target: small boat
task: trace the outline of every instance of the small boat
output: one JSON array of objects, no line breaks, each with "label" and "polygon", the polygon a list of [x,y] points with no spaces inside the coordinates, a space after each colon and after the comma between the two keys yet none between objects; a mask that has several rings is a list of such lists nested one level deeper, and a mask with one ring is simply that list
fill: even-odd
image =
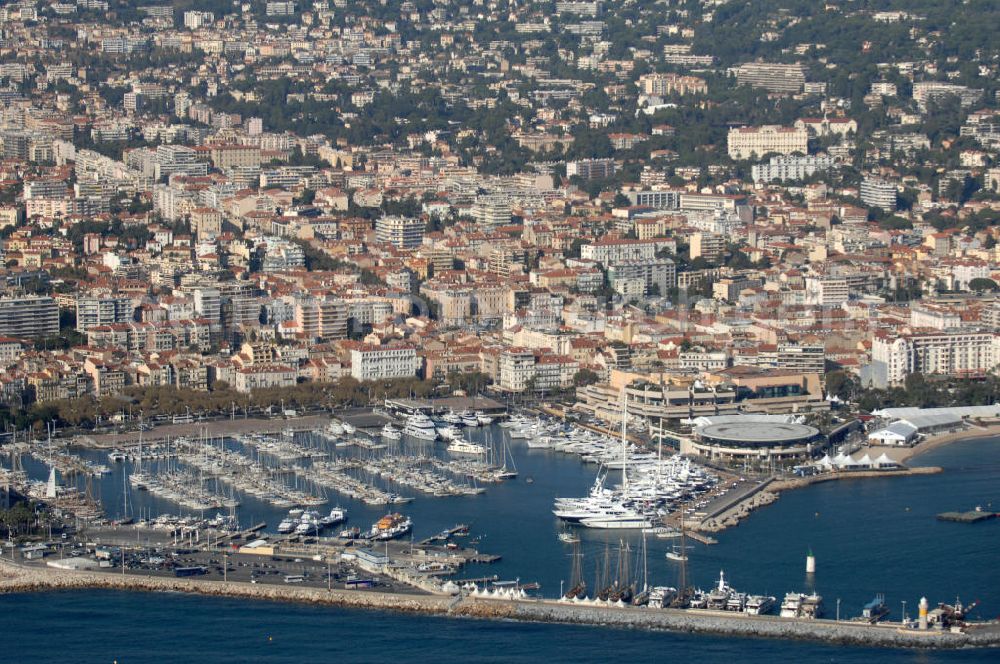
[{"label": "small boat", "polygon": [[360,528],[356,527],[346,529],[342,530],[338,535],[341,539],[357,539],[361,533]]},{"label": "small boat", "polygon": [[481,411],[476,411],[475,416],[479,424],[483,426],[489,426],[494,422],[494,418],[490,416],[485,414]]},{"label": "small boat", "polygon": [[677,562],[686,562],[688,558],[684,550],[680,548],[675,546],[672,550],[667,552],[665,555],[666,559],[671,560]]},{"label": "small boat", "polygon": [[112,462],[125,462],[126,456],[124,452],[117,450],[112,450],[108,455],[108,459]]},{"label": "small boat", "polygon": [[356,428],[352,425],[345,421],[342,421],[341,425],[345,434],[350,435],[354,434],[356,432]]},{"label": "small boat", "polygon": [[559,540],[564,543],[573,544],[578,543],[581,541],[579,536],[573,533],[569,532],[563,532],[558,535]]},{"label": "small boat", "polygon": [[387,423],[381,431],[381,438],[389,440],[399,440],[403,437],[401,431],[393,427],[391,423]]},{"label": "small boat", "polygon": [[474,413],[467,411],[463,411],[460,415],[461,420],[462,424],[468,427],[476,427],[480,424],[478,419]]}]

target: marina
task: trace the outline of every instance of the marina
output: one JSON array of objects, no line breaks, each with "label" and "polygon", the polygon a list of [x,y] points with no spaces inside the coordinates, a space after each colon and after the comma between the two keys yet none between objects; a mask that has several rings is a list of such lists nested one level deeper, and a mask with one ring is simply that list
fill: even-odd
[{"label": "marina", "polygon": [[[826,616],[833,614],[838,599],[857,607],[845,615],[860,616],[862,607],[876,590],[890,597],[897,596],[902,589],[880,580],[873,584],[858,578],[857,570],[834,570],[828,554],[820,558],[821,575],[805,578],[779,574],[783,581],[761,570],[731,553],[749,545],[776,560],[775,568],[790,567],[801,569],[801,553],[796,554],[797,562],[787,563],[787,552],[775,551],[768,539],[754,539],[753,543],[738,544],[745,532],[742,528],[718,535],[718,544],[708,547],[695,536],[710,542],[715,540],[689,532],[685,533],[676,525],[650,525],[644,530],[609,530],[568,526],[553,515],[545,516],[544,503],[552,504],[553,496],[567,495],[572,488],[591,486],[600,475],[620,476],[624,470],[630,479],[650,474],[682,474],[685,464],[672,454],[635,450],[637,474],[627,470],[634,460],[632,455],[617,469],[608,469],[579,454],[529,447],[524,441],[504,436],[510,428],[495,425],[464,429],[471,440],[502,451],[505,443],[521,476],[512,481],[489,485],[483,493],[437,504],[438,497],[414,489],[410,503],[401,506],[415,540],[445,533],[456,521],[470,526],[471,534],[451,533],[450,537],[436,542],[450,555],[463,547],[449,548],[463,537],[491,542],[489,548],[504,555],[500,561],[495,555],[468,552],[455,560],[445,557],[428,560],[407,553],[406,534],[392,546],[403,546],[390,552],[391,559],[404,564],[393,576],[402,579],[413,588],[422,590],[431,579],[447,579],[461,568],[466,578],[487,578],[487,573],[498,578],[512,578],[525,569],[538,570],[539,591],[524,590],[532,597],[553,597],[560,585],[570,582],[572,573],[566,557],[568,547],[576,547],[590,588],[598,588],[615,605],[627,595],[626,590],[645,607],[672,606],[677,595],[676,588],[692,587],[694,601],[704,594],[697,590],[698,583],[719,574],[720,567],[740,579],[751,579],[741,612],[721,609],[742,615],[769,615],[779,620],[780,605],[792,589],[806,597],[822,594]],[[212,439],[173,441],[157,462],[164,474],[201,463],[207,470],[212,461],[221,459],[241,469],[263,466],[289,490],[300,490],[307,496],[324,497],[316,480],[300,475],[302,469],[322,468],[326,464],[341,477],[366,478],[365,487],[377,485],[389,488],[400,483],[370,471],[378,465],[388,467],[416,465],[457,482],[461,477],[437,466],[456,463],[483,464],[483,460],[450,458],[443,444],[405,438],[376,452],[354,447],[349,455],[336,446],[337,441],[298,433],[294,442],[306,449],[323,450],[325,457],[311,455],[288,464],[233,440]],[[239,515],[253,515],[255,525],[265,513],[264,539],[292,555],[311,556],[340,540],[343,524],[320,533],[292,531],[280,537],[271,534],[295,506],[265,508],[273,503],[241,492],[241,505],[233,510]],[[129,497],[132,513],[149,514],[148,523],[161,523],[193,541],[211,530],[216,538],[229,537],[229,531],[212,529],[204,524],[182,521],[189,517],[166,519],[151,509],[143,491]],[[393,511],[385,505],[369,505],[345,496],[346,509],[350,515],[346,530],[357,529],[352,537],[371,536],[371,526]],[[122,472],[134,472],[129,459],[112,464],[112,474],[100,482],[96,492],[110,508],[111,519],[120,513]],[[602,587],[592,572],[610,548],[608,569],[618,570],[618,550],[623,547],[630,553],[623,555],[631,574],[616,576],[625,583],[614,589],[607,580],[617,575],[608,574]],[[787,505],[782,501],[749,520],[749,524],[773,521],[777,513],[787,521]],[[536,537],[532,547],[513,547],[505,543],[516,542],[525,528],[531,533],[550,532],[548,538]],[[505,513],[509,504],[535,505],[514,525]],[[676,547],[685,552],[686,583],[679,583],[680,563],[664,559]],[[613,451],[622,443],[606,436],[603,451],[614,461]],[[916,476],[887,482],[934,482],[936,476]],[[484,593],[492,584],[457,583],[470,586],[462,591]],[[469,500],[475,500],[475,518],[470,521],[461,517],[470,507],[460,507]],[[36,476],[42,473],[43,466],[26,458],[27,472]],[[809,487],[809,491],[835,492],[834,482]],[[564,424],[548,420],[540,422],[557,434],[556,426],[570,434]],[[330,507],[300,506],[304,512],[314,509],[323,517]],[[204,472],[209,487],[217,486],[213,474]],[[705,608],[687,609],[714,616],[715,609]],[[93,453],[85,449],[72,451],[85,459]],[[216,517],[221,524],[228,519],[223,508]],[[591,590],[580,596],[590,602],[595,590]],[[425,458],[436,459],[425,466],[418,465]],[[144,471],[154,462],[142,461]],[[229,458],[227,453],[234,453],[243,460]],[[430,481],[430,476],[422,476],[419,481]],[[608,490],[615,491],[614,485],[608,482]],[[667,472],[669,462],[676,470]],[[889,618],[899,620],[899,612]],[[688,544],[678,541],[686,536]],[[356,431],[351,438],[363,435]]]}]

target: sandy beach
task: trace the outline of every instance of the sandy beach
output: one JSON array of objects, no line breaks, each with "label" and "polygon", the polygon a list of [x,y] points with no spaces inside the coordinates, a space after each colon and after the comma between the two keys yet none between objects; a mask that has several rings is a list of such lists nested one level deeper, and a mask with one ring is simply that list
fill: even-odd
[{"label": "sandy beach", "polygon": [[978,425],[972,425],[962,430],[928,437],[912,447],[878,446],[872,446],[864,448],[873,459],[884,453],[890,458],[899,463],[903,464],[923,454],[955,442],[973,439],[1000,436],[1000,423],[993,423],[984,426]]}]

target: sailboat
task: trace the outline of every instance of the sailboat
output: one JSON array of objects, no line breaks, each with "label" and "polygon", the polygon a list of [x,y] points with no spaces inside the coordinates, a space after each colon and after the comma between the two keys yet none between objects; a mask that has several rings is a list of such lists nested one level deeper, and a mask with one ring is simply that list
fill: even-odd
[{"label": "sailboat", "polygon": [[582,575],[582,568],[583,554],[579,546],[578,540],[571,555],[573,560],[571,573],[570,588],[562,597],[567,600],[580,599],[585,599],[587,587]]},{"label": "sailboat", "polygon": [[[507,443],[506,439],[503,439],[502,448],[502,464],[496,473],[496,477],[501,480],[514,479],[519,475],[511,452]],[[490,429],[487,429],[487,444],[492,447],[492,433]],[[508,468],[508,460],[510,464]]]}]

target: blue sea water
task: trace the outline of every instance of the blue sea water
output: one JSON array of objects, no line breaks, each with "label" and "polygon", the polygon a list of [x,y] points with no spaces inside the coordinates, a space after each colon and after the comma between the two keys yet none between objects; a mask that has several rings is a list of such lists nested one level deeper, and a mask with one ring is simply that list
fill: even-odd
[{"label": "blue sea water", "polygon": [[[348,658],[358,662],[398,660],[416,663],[452,658],[467,661],[605,661],[623,658],[633,661],[770,661],[780,657],[821,662],[959,662],[1000,661],[999,652],[910,653],[808,644],[550,625],[462,620],[181,596],[101,592],[74,592],[0,597],[4,641],[0,661],[123,662],[304,662]],[[938,475],[831,482],[790,492],[740,525],[718,535],[719,544],[690,550],[689,576],[695,585],[710,586],[722,569],[737,589],[775,594],[814,588],[824,596],[831,617],[840,598],[842,617],[854,616],[875,593],[884,593],[896,620],[905,600],[910,614],[923,594],[932,602],[979,599],[978,618],[1000,616],[1000,521],[968,525],[935,521],[935,513],[989,505],[1000,511],[1000,438],[960,442],[924,455],[918,463],[944,467]],[[417,539],[459,522],[471,523],[482,550],[504,555],[502,562],[465,570],[465,575],[493,574],[542,583],[543,593],[553,597],[569,574],[569,549],[555,538],[560,528],[549,511],[555,495],[581,495],[593,480],[594,468],[566,455],[514,446],[520,477],[516,482],[490,487],[482,497],[443,499],[419,498],[405,510],[415,518]],[[647,542],[647,564],[650,583],[675,583],[677,569],[662,556],[672,543],[653,539]],[[618,551],[621,534],[584,533],[585,577],[592,577],[607,548]],[[241,519],[273,521],[281,512],[250,502],[242,507]],[[344,501],[354,522],[363,527],[379,516],[379,511]],[[109,504],[121,485],[120,473],[99,486]],[[808,548],[818,556],[817,575],[807,578],[804,565]],[[635,570],[641,568],[641,538],[631,536]],[[140,495],[150,509],[167,509]]]}]

